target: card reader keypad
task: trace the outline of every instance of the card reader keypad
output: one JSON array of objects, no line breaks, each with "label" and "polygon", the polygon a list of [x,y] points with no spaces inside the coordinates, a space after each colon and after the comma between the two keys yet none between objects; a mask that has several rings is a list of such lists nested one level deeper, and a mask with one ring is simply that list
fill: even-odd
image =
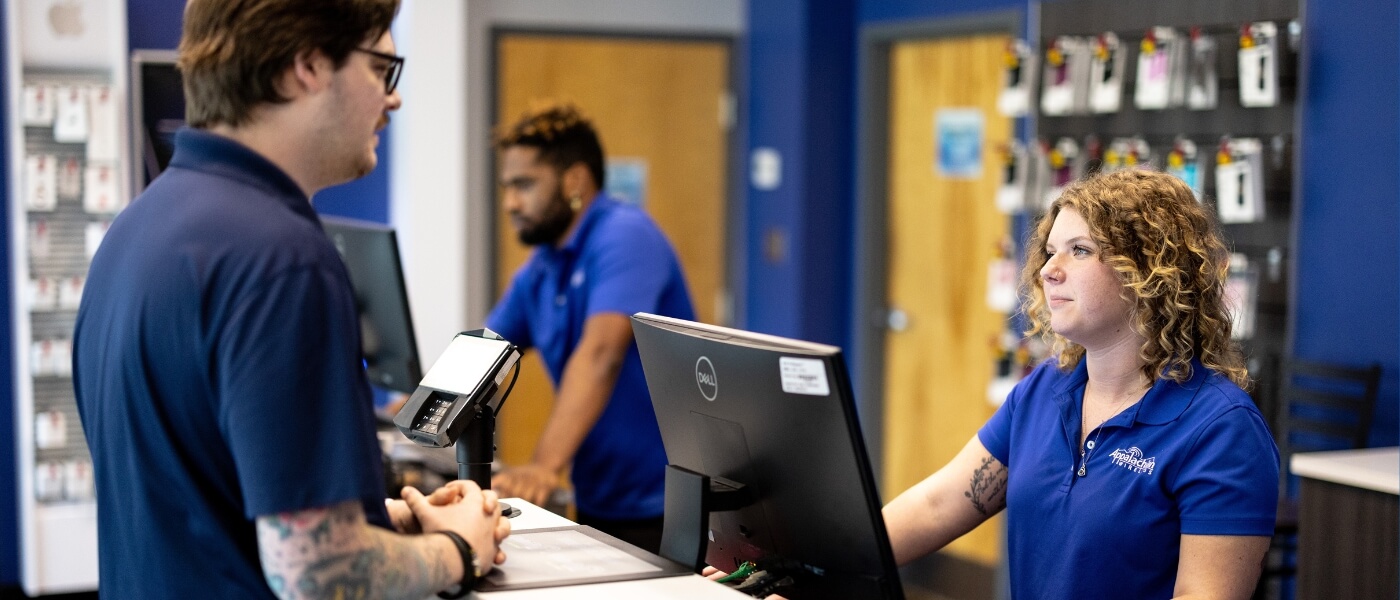
[{"label": "card reader keypad", "polygon": [[452,401],[438,398],[430,403],[413,428],[428,435],[437,435],[452,405]]}]

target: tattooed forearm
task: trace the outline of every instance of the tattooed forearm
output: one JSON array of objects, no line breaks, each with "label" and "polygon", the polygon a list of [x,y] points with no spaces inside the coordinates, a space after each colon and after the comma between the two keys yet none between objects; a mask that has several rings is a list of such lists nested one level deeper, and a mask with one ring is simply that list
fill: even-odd
[{"label": "tattooed forearm", "polygon": [[974,471],[970,483],[970,489],[963,494],[971,501],[974,508],[983,516],[989,516],[998,512],[1005,507],[1005,490],[1007,479],[1007,472],[1005,467],[994,458],[989,456],[983,460],[981,466]]},{"label": "tattooed forearm", "polygon": [[404,536],[368,525],[359,502],[352,501],[326,508],[259,517],[257,523],[260,557],[267,583],[280,599],[423,598],[450,586],[448,567],[439,547],[424,536]]}]

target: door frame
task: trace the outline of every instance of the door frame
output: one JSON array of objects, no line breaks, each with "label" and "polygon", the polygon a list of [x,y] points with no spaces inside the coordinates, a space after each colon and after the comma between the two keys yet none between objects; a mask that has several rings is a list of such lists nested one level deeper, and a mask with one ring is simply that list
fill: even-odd
[{"label": "door frame", "polygon": [[[890,73],[889,65],[891,50],[895,43],[989,34],[1008,34],[1014,38],[1023,37],[1023,11],[1015,9],[861,27],[858,58],[860,67],[856,186],[857,198],[855,298],[852,319],[852,361],[863,435],[874,473],[883,474],[884,375],[888,307],[888,189]],[[882,497],[891,498],[898,490],[882,490]]]},{"label": "door frame", "polygon": [[[633,40],[671,42],[705,42],[722,44],[727,54],[727,83],[730,104],[729,125],[724,133],[722,146],[726,152],[724,163],[725,216],[725,247],[723,284],[728,297],[727,315],[731,325],[740,311],[738,303],[743,296],[741,270],[745,262],[744,253],[733,250],[742,249],[746,234],[744,180],[742,173],[742,137],[739,130],[743,122],[740,84],[742,63],[736,52],[736,36],[723,32],[677,32],[588,28],[495,26],[490,29],[487,64],[491,92],[487,102],[487,120],[493,129],[501,119],[499,57],[502,39],[507,36],[578,37],[611,40]],[[497,153],[493,150],[486,155],[488,177],[482,178],[483,187],[478,188],[490,205],[486,208],[487,234],[486,292],[490,295],[487,305],[493,305],[505,290],[497,288],[499,280],[499,232],[495,225],[500,217],[496,194]],[[692,303],[700,301],[692,296]]]},{"label": "door frame", "polygon": [[[571,29],[580,28],[712,33],[742,39],[748,0],[610,0],[604,3],[583,3],[572,0],[404,0],[393,29],[400,53],[410,57],[410,64],[399,84],[406,102],[391,121],[390,146],[395,160],[389,161],[390,220],[398,230],[420,354],[427,365],[445,349],[452,333],[480,327],[493,302],[487,269],[494,259],[487,233],[494,224],[486,213],[495,196],[480,198],[483,182],[497,179],[487,171],[491,125],[486,115],[492,93],[488,64],[491,27],[502,26]],[[745,90],[737,87],[736,93],[742,100]]]}]

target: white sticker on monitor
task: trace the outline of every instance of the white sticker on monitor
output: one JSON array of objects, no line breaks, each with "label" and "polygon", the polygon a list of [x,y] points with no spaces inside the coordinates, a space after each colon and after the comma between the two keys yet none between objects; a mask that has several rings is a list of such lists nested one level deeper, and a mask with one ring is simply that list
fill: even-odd
[{"label": "white sticker on monitor", "polygon": [[821,360],[780,357],[780,368],[783,391],[787,393],[818,396],[829,396],[830,392],[825,366]]}]

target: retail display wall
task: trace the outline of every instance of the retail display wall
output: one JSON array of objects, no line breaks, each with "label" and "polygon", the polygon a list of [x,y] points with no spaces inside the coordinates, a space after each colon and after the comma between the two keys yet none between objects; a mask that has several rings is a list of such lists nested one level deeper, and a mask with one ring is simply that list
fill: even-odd
[{"label": "retail display wall", "polygon": [[[1053,148],[1066,139],[1078,143],[1079,172],[1139,162],[1192,177],[1201,199],[1216,213],[1233,252],[1230,292],[1235,299],[1235,335],[1245,349],[1251,375],[1257,383],[1253,395],[1267,417],[1276,418],[1278,365],[1291,343],[1290,282],[1294,257],[1296,178],[1298,59],[1302,31],[1297,0],[1199,1],[1133,4],[1104,0],[1042,3],[1038,45],[1043,57],[1064,36],[1094,44],[1107,32],[1116,35],[1122,91],[1117,110],[1096,112],[1089,97],[1088,106],[1059,115],[1038,114],[1033,137]],[[1170,80],[1180,91],[1170,91],[1162,107],[1143,102],[1143,67],[1152,67],[1149,50],[1161,50],[1167,41],[1150,37],[1173,34],[1180,53],[1172,58],[1182,71]],[[1262,28],[1273,30],[1272,41],[1256,35]],[[1255,98],[1258,89],[1273,98]]]},{"label": "retail display wall", "polygon": [[73,325],[89,262],[114,215],[124,207],[129,197],[126,116],[127,46],[124,3],[101,0],[9,0],[6,5],[6,120],[8,124],[8,219],[12,388],[21,585],[31,595],[93,590],[97,584],[96,518],[91,461],[78,417],[71,378],[71,345]]}]

